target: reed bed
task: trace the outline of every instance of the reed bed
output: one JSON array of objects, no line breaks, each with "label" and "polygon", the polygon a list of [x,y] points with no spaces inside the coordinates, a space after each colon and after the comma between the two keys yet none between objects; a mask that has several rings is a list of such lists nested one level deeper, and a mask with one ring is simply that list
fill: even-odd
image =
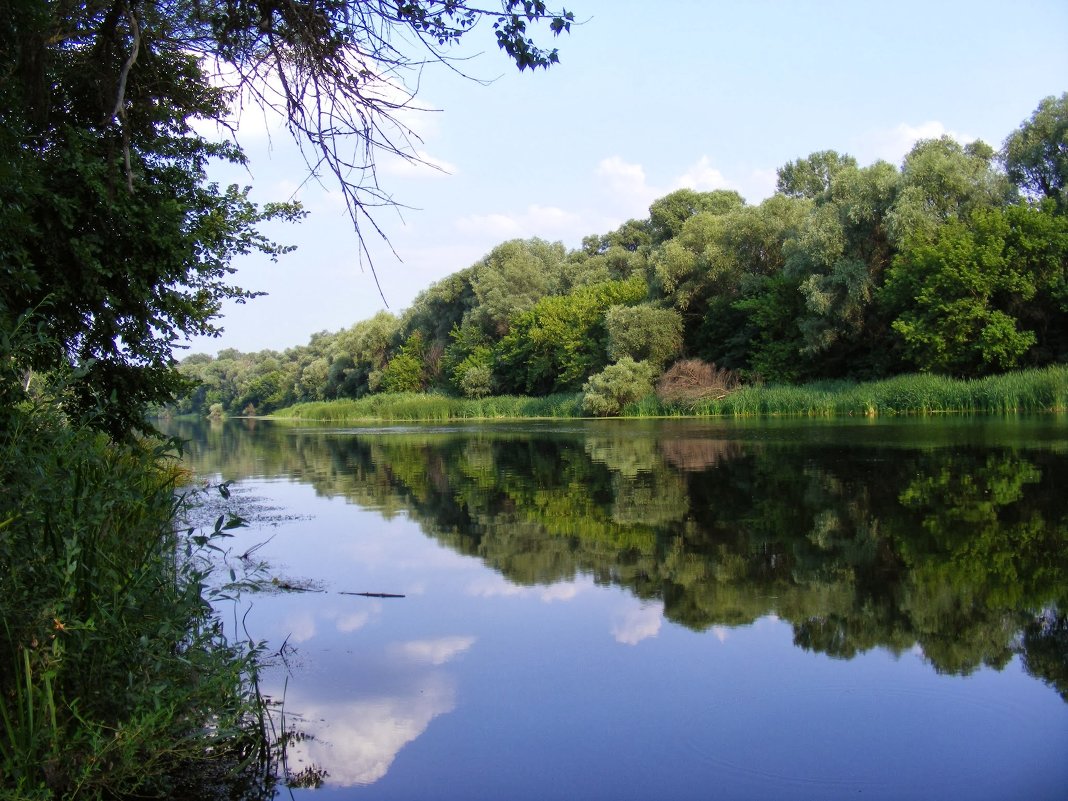
[{"label": "reed bed", "polygon": [[301,404],[273,413],[273,417],[296,420],[323,422],[444,422],[448,421],[555,418],[571,418],[581,416],[581,394],[558,394],[545,397],[497,396],[476,399],[451,397],[439,394],[400,393],[372,395],[363,398]]},{"label": "reed bed", "polygon": [[[652,394],[626,407],[622,415],[629,417],[700,416],[750,417],[771,416],[858,416],[926,415],[949,413],[1012,413],[1068,410],[1068,365],[1060,365],[968,380],[930,374],[909,374],[872,382],[827,381],[798,386],[778,385],[743,386],[718,399],[704,399],[691,404],[665,403]],[[453,420],[484,420],[582,417],[581,394],[560,394],[544,397],[497,396],[478,399],[455,398],[439,394],[378,394],[359,399],[303,404],[276,412],[274,417],[321,422],[443,422]]]},{"label": "reed bed", "polygon": [[910,374],[867,383],[823,382],[799,386],[762,386],[741,388],[725,398],[699,404],[691,410],[693,414],[743,417],[775,415],[819,416],[860,415],[868,416],[923,415],[950,413],[1012,413],[1068,410],[1068,366],[1060,365],[968,380],[928,374]]}]

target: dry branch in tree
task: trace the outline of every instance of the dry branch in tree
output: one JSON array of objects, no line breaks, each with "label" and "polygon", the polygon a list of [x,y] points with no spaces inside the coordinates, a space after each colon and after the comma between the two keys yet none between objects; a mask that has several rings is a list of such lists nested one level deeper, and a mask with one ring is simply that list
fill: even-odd
[{"label": "dry branch in tree", "polygon": [[500,11],[483,9],[455,0],[199,0],[197,22],[209,25],[205,56],[215,59],[234,96],[283,118],[306,163],[310,179],[328,178],[341,193],[358,242],[361,265],[365,258],[379,284],[363,233],[367,225],[388,245],[389,239],[374,218],[375,209],[401,206],[379,182],[375,164],[381,156],[392,156],[435,169],[440,169],[420,157],[415,145],[420,139],[397,116],[407,110],[430,110],[414,104],[424,66],[435,62],[459,71],[448,51],[482,20],[491,20],[497,42],[520,69],[546,67],[558,61],[557,50],[540,50],[527,35],[528,24],[547,22],[554,36],[569,30],[574,15],[563,9],[551,11],[542,0],[501,0]]}]

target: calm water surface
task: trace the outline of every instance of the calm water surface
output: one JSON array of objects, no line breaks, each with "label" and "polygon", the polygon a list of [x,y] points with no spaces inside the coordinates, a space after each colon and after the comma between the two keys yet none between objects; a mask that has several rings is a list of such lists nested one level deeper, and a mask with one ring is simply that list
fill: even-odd
[{"label": "calm water surface", "polygon": [[280,794],[319,799],[1065,799],[1068,785],[1068,417],[879,422],[574,422],[436,427],[312,428],[248,421],[171,427],[190,441],[189,460],[202,476],[233,480],[235,510],[253,522],[232,541],[230,564],[263,560],[275,591],[244,594],[226,623],[278,652],[263,689],[282,704],[292,783],[324,777],[321,789],[283,789]]}]

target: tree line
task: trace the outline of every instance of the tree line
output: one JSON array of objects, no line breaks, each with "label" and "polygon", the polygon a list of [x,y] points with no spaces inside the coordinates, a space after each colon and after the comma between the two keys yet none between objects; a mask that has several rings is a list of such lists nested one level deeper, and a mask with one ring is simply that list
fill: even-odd
[{"label": "tree line", "polygon": [[585,237],[577,250],[536,238],[503,242],[477,262],[428,287],[399,316],[385,311],[341,331],[316,333],[307,344],[279,352],[199,354],[184,358],[180,369],[199,385],[178,407],[182,412],[266,413],[297,402],[364,397],[368,393],[436,391],[471,397],[493,394],[548,395],[622,383],[649,390],[656,377],[679,358],[702,359],[752,382],[795,383],[832,379],[872,380],[909,372],[933,372],[965,378],[1068,361],[1068,95],[1046,98],[997,151],[980,141],[964,145],[947,136],[917,142],[898,168],[882,160],[862,168],[853,157],[832,151],[817,152],[779,168],[776,194],[752,206],[735,191],[679,189],[653,202],[645,219],[628,221],[612,232]]}]

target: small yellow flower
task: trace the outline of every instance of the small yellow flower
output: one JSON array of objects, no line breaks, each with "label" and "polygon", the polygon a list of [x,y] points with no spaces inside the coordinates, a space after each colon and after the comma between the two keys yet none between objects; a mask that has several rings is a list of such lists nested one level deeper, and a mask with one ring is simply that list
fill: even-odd
[{"label": "small yellow flower", "polygon": [[65,625],[61,622],[59,618],[54,618],[54,629],[57,631],[65,631],[66,629]]}]

